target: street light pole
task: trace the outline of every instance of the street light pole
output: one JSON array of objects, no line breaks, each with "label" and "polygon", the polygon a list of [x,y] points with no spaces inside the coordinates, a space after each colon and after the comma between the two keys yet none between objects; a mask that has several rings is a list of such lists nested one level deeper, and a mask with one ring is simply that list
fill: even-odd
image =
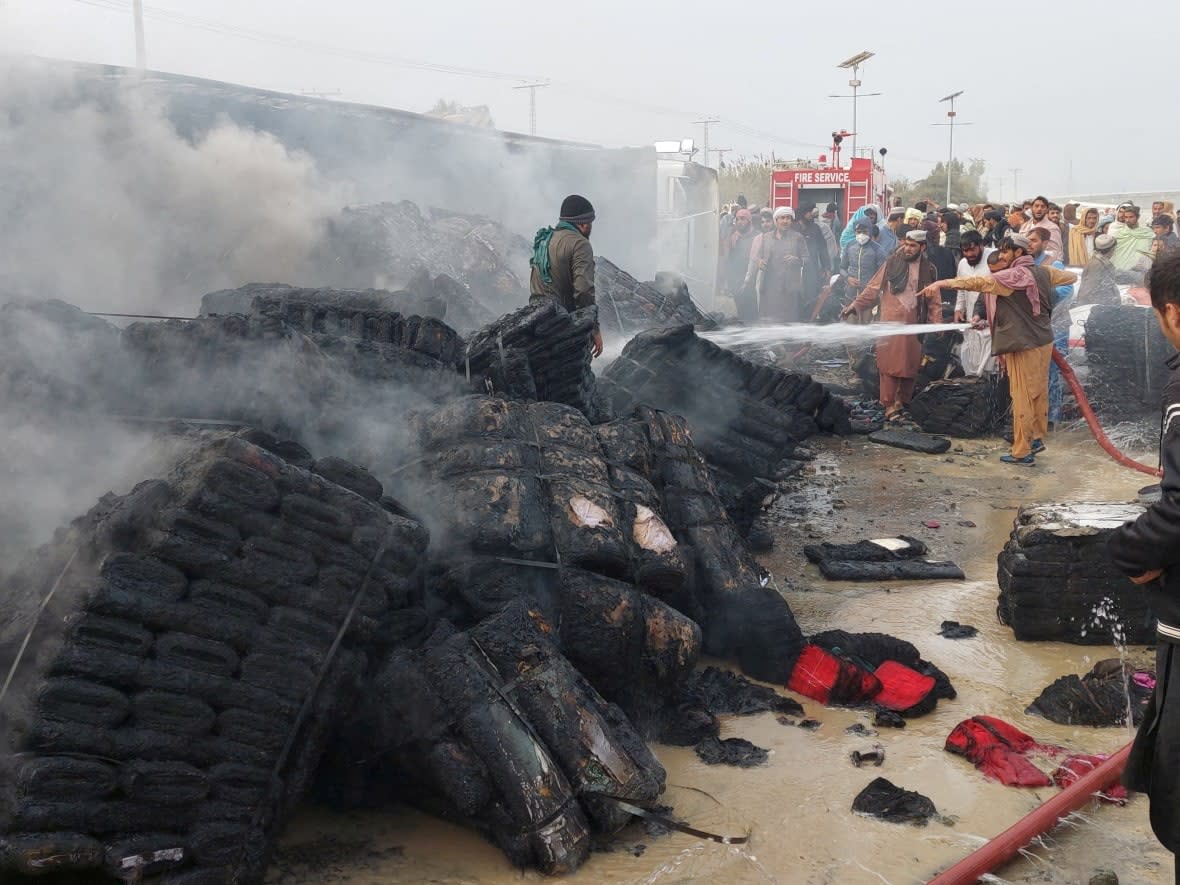
[{"label": "street light pole", "polygon": [[[947,113],[948,123],[932,124],[938,126],[949,126],[948,160],[946,165],[947,179],[945,205],[949,205],[951,197],[951,183],[953,160],[953,134],[957,115],[954,109],[954,100],[965,92],[961,90],[941,99],[940,102],[949,102],[951,108]],[[970,123],[960,123],[957,125],[973,125]]]},{"label": "street light pole", "polygon": [[[852,71],[852,75],[848,85],[852,88],[852,96],[830,95],[829,98],[851,98],[853,106],[852,147],[852,156],[856,158],[858,128],[857,123],[857,106],[859,94],[858,90],[863,83],[859,78],[859,67],[867,60],[876,54],[865,50],[837,65],[838,68]],[[865,97],[880,95],[882,93],[869,93]]]}]

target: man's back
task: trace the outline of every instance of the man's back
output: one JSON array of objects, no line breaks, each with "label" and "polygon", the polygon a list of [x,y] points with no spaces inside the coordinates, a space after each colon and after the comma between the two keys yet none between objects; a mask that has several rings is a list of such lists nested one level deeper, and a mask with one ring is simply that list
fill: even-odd
[{"label": "man's back", "polygon": [[594,269],[594,256],[590,241],[579,232],[560,228],[553,232],[548,245],[550,264],[550,282],[544,280],[537,265],[532,267],[530,282],[530,291],[533,299],[544,297],[554,298],[568,312],[595,304]]}]

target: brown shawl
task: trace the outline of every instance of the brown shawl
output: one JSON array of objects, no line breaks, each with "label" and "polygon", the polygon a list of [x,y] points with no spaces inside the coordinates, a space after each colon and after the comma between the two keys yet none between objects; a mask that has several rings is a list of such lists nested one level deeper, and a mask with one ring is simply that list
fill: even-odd
[{"label": "brown shawl", "polygon": [[[891,292],[896,294],[904,291],[909,281],[909,263],[899,249],[887,258],[884,270],[884,278],[889,284]],[[936,270],[933,264],[921,253],[916,260],[920,263],[917,287],[919,292],[934,282],[936,278]],[[919,322],[926,322],[926,299],[919,297],[918,302]]]}]

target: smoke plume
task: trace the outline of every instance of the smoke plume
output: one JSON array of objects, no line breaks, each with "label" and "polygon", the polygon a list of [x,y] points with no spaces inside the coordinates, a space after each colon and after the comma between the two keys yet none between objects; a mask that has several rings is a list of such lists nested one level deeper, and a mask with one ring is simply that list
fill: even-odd
[{"label": "smoke plume", "polygon": [[348,201],[346,191],[321,179],[311,159],[290,151],[272,136],[221,121],[191,141],[182,138],[147,93],[130,84],[75,77],[47,63],[9,57],[0,59],[0,156],[0,293],[59,298],[91,310],[173,312],[194,315],[200,294],[253,281],[296,278],[326,220]]}]

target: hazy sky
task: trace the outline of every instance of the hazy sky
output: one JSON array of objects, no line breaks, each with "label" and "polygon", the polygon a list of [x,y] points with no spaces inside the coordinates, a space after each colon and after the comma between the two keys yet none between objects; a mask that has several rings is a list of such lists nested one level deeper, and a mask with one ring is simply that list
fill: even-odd
[{"label": "hazy sky", "polygon": [[[921,177],[948,151],[941,96],[963,89],[955,131],[956,157],[984,157],[992,199],[1013,197],[1013,167],[1018,167],[1019,194],[1180,190],[1174,146],[1180,136],[1180,118],[1172,112],[1180,6],[1154,0],[1021,4],[822,2],[788,0],[703,4],[657,0],[599,0],[551,2],[435,0],[145,0],[148,62],[152,68],[285,91],[339,91],[343,99],[422,111],[441,98],[489,105],[499,128],[528,132],[528,91],[511,88],[527,79],[549,79],[553,84],[538,91],[538,134],[613,145],[636,145],[703,134],[695,120],[714,115],[710,147],[790,158],[819,154],[833,129],[851,126],[851,101],[826,98],[830,93],[848,93],[848,75],[835,64],[864,49],[878,53],[861,71],[862,91],[884,94],[859,101],[860,146],[887,147],[889,171]],[[0,0],[0,49],[115,64],[134,64],[131,0]],[[417,62],[503,74],[503,78],[442,73],[397,62]]]}]

